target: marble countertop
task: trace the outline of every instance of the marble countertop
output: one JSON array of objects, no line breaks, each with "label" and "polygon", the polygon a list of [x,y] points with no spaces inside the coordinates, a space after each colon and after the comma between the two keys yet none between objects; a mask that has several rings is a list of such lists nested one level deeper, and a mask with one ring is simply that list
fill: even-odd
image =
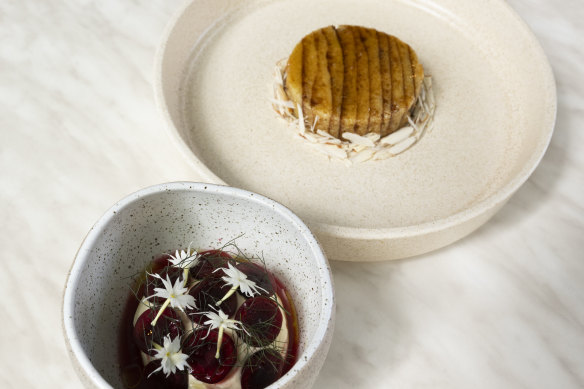
[{"label": "marble countertop", "polygon": [[[530,179],[492,220],[465,239],[439,251],[408,260],[379,263],[332,263],[336,286],[338,306],[337,327],[329,355],[315,388],[584,388],[584,154],[581,150],[584,143],[584,48],[584,5],[581,1],[509,0],[510,5],[523,17],[539,39],[553,67],[558,87],[558,112],[556,130],[546,155]],[[134,1],[41,1],[26,0],[0,2],[0,107],[0,205],[2,269],[0,273],[0,291],[3,301],[0,317],[0,388],[74,388],[81,387],[66,353],[61,327],[61,297],[66,275],[77,249],[90,227],[115,201],[140,188],[165,181],[198,180],[196,175],[175,149],[165,132],[154,102],[152,87],[153,57],[166,22],[183,1],[178,0]]]}]

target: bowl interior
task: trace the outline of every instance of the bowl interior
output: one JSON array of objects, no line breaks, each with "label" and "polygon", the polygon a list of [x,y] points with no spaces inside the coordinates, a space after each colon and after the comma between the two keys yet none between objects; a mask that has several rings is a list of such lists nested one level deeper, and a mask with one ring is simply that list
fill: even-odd
[{"label": "bowl interior", "polygon": [[[360,237],[356,230],[394,230],[425,225],[435,229],[435,223],[456,215],[466,218],[475,216],[501,203],[525,181],[545,151],[553,127],[555,111],[555,88],[549,65],[537,42],[524,24],[503,1],[444,0],[432,2],[328,0],[315,3],[309,0],[249,1],[244,3],[226,0],[200,0],[192,2],[175,22],[159,55],[158,98],[179,144],[205,178],[265,194],[288,206],[318,231],[327,226],[357,229],[344,232],[344,236]],[[275,62],[288,56],[297,42],[310,31],[331,24],[355,24],[373,27],[401,38],[416,50],[427,74],[432,74],[437,105],[434,129],[408,151],[388,160],[346,167],[342,162],[329,161],[293,135],[293,131],[271,110],[269,90]]]},{"label": "bowl interior", "polygon": [[145,265],[157,254],[178,248],[184,248],[192,241],[194,249],[219,248],[237,236],[236,244],[247,255],[262,255],[267,265],[288,287],[298,313],[300,336],[299,356],[314,341],[319,325],[328,320],[326,312],[332,309],[332,289],[329,270],[317,244],[304,226],[284,208],[257,196],[241,191],[233,193],[233,188],[209,186],[189,187],[176,184],[173,190],[155,190],[143,196],[134,195],[112,208],[92,230],[81,247],[72,270],[65,298],[65,307],[69,296],[72,321],[72,334],[68,334],[72,342],[76,342],[100,375],[113,387],[122,387],[117,364],[118,332],[122,310],[130,292],[131,277],[144,269]]}]

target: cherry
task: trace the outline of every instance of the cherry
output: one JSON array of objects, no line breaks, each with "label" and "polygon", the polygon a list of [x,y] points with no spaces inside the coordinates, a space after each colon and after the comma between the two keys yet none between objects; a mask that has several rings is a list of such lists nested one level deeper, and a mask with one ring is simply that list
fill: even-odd
[{"label": "cherry", "polygon": [[280,354],[273,350],[261,350],[256,352],[247,359],[241,374],[241,389],[262,389],[268,386],[278,380],[282,374],[283,360]]},{"label": "cherry", "polygon": [[146,365],[143,372],[143,382],[139,389],[188,389],[188,372],[184,370],[169,374],[167,377],[162,370],[152,373],[161,366],[161,360],[155,360]]},{"label": "cherry", "polygon": [[[262,289],[258,289],[261,295],[270,296],[274,294],[276,282],[274,276],[268,271],[263,267],[253,263],[249,262],[244,262],[239,264],[235,267],[245,274],[249,280],[251,280],[255,282],[257,286],[261,287]],[[266,292],[262,290],[263,288]]]},{"label": "cherry", "polygon": [[220,308],[222,311],[230,317],[234,314],[237,308],[237,298],[235,294],[231,295],[229,298],[222,302],[219,307],[216,306],[216,302],[220,301],[230,289],[230,286],[224,283],[221,279],[215,278],[207,278],[194,286],[188,293],[193,296],[196,302],[196,308],[192,309],[187,309],[187,314],[194,323],[201,324],[206,320],[206,316],[201,313],[206,312],[211,312]]},{"label": "cherry", "polygon": [[279,333],[282,325],[283,317],[281,312],[276,302],[269,298],[262,296],[258,296],[247,300],[239,307],[234,319],[240,321],[249,334],[249,336],[242,334],[243,340],[250,345],[255,347],[267,345],[275,340]]},{"label": "cherry", "polygon": [[135,343],[141,351],[150,355],[156,354],[153,349],[152,342],[163,345],[163,340],[166,335],[170,335],[171,340],[178,336],[182,336],[184,331],[179,317],[175,311],[170,308],[166,308],[153,328],[151,323],[157,315],[158,309],[149,309],[140,315],[134,327],[133,334]]},{"label": "cherry", "polygon": [[226,268],[228,263],[233,260],[232,256],[228,253],[220,250],[210,250],[199,253],[200,254],[197,264],[190,268],[190,275],[195,279],[203,279],[209,277],[214,277],[219,278],[225,274],[220,271],[214,271],[217,269],[222,268]]},{"label": "cherry", "polygon": [[237,352],[233,339],[224,332],[220,348],[220,358],[215,358],[219,333],[218,330],[211,330],[207,336],[207,328],[201,328],[196,330],[187,337],[183,345],[183,352],[189,355],[187,361],[192,369],[191,374],[200,381],[207,383],[216,383],[225,378],[237,361]]}]

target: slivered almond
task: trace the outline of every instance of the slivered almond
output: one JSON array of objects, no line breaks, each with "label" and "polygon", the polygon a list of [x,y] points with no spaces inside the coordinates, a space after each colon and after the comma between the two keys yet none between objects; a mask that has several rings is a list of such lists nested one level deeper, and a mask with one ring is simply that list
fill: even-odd
[{"label": "slivered almond", "polygon": [[389,144],[394,145],[405,139],[411,135],[414,131],[414,128],[410,126],[406,126],[391,134],[381,139],[380,142],[382,144]]},{"label": "slivered almond", "polygon": [[365,149],[361,151],[350,156],[349,159],[352,163],[359,163],[364,162],[372,158],[375,153],[375,151],[371,149]]},{"label": "slivered almond", "polygon": [[364,136],[364,137],[370,140],[375,143],[376,142],[380,139],[380,134],[376,133],[369,133]]},{"label": "slivered almond", "polygon": [[374,160],[382,160],[390,158],[394,156],[389,150],[380,150],[375,153],[373,157]]},{"label": "slivered almond", "polygon": [[389,152],[395,155],[399,154],[407,149],[416,142],[417,139],[414,137],[409,137],[407,138],[388,149]]},{"label": "slivered almond", "polygon": [[321,136],[327,139],[333,139],[338,140],[338,139],[334,137],[330,134],[322,130],[317,130],[316,133]]},{"label": "slivered almond", "polygon": [[302,134],[306,132],[305,119],[304,117],[302,108],[300,104],[297,104],[298,120],[299,133]]},{"label": "slivered almond", "polygon": [[352,143],[356,145],[362,145],[368,147],[374,147],[374,141],[371,140],[366,137],[353,133],[346,132],[342,134],[343,138],[350,141]]}]

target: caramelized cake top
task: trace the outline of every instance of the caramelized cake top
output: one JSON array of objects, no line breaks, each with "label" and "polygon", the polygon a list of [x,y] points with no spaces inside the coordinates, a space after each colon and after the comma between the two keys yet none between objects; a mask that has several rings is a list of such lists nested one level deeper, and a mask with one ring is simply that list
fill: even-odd
[{"label": "caramelized cake top", "polygon": [[338,139],[345,132],[360,134],[376,133],[383,137],[394,132],[406,124],[408,115],[419,95],[424,77],[424,71],[413,49],[396,37],[366,27],[342,25],[338,27],[330,26],[316,30],[305,36],[296,46],[290,56],[286,65],[285,91],[294,106],[300,106],[308,124],[316,122],[315,129],[324,131]]}]

